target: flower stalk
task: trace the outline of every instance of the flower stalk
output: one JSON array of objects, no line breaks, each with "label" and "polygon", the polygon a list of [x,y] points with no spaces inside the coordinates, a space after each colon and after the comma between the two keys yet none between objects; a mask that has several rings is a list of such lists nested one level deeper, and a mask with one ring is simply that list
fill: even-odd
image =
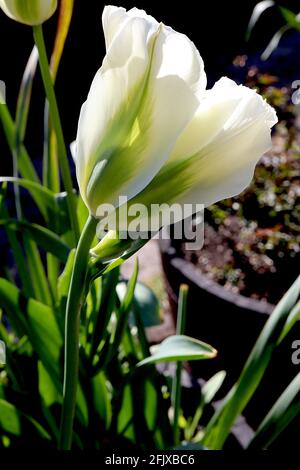
[{"label": "flower stalk", "polygon": [[[182,363],[180,360],[176,365],[176,369],[174,378],[172,384],[172,391],[171,396],[173,408],[174,415],[173,416],[173,428],[174,446],[178,445],[180,441],[180,432],[179,421],[181,406],[181,385],[182,367]],[[187,300],[188,290],[188,286],[184,284],[180,286],[180,289],[178,303],[177,321],[176,330],[176,335],[183,335],[185,331],[186,319]]]},{"label": "flower stalk", "polygon": [[42,25],[38,25],[33,27],[33,32],[35,43],[38,49],[39,55],[39,60],[42,77],[47,98],[49,104],[51,120],[56,134],[58,151],[63,181],[65,189],[67,193],[67,202],[70,220],[75,243],[76,246],[80,234],[76,209],[76,196],[73,191],[73,187],[66,148],[63,133],[58,107],[48,61],[44,39]]},{"label": "flower stalk", "polygon": [[83,297],[85,290],[86,278],[88,266],[88,260],[89,250],[95,235],[97,221],[90,215],[81,234],[76,252],[69,290],[66,309],[65,330],[65,349],[64,372],[63,399],[62,415],[61,422],[59,444],[59,449],[64,450],[69,450],[72,445],[73,424],[76,404],[77,387],[78,383],[79,353],[79,339],[80,317],[81,308],[84,301]]}]

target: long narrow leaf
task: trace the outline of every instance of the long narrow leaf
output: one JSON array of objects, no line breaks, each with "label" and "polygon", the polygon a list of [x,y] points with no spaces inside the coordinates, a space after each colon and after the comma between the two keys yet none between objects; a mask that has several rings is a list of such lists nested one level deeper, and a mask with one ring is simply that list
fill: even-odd
[{"label": "long narrow leaf", "polygon": [[61,390],[60,369],[60,361],[63,342],[61,334],[58,328],[53,310],[49,307],[33,299],[28,299],[22,295],[18,288],[13,285],[8,281],[0,278],[0,305],[6,312],[12,325],[19,335],[26,335],[57,388]]},{"label": "long narrow leaf", "polygon": [[261,58],[263,61],[268,60],[268,59],[277,47],[282,37],[285,33],[291,29],[290,25],[285,25],[279,29],[273,36],[263,53],[262,52]]},{"label": "long narrow leaf", "polygon": [[[24,254],[16,234],[14,230],[5,225],[5,230],[9,243],[11,247],[20,278],[22,285],[24,293],[29,297],[33,297],[33,291]],[[4,201],[5,197],[5,192],[2,187],[0,190],[0,218],[8,218],[8,211]]]},{"label": "long narrow leaf", "polygon": [[[7,105],[3,104],[0,107],[0,118],[8,144],[12,153],[15,145],[16,127],[14,122],[8,109]],[[33,181],[39,183],[40,181],[24,145],[21,145],[20,149],[19,162],[19,169],[21,174],[25,179]],[[39,207],[39,201],[36,201],[36,202]]]},{"label": "long narrow leaf", "polygon": [[55,214],[57,211],[57,205],[54,193],[37,182],[25,179],[10,177],[0,177],[0,183],[14,183],[28,190],[32,196],[39,208],[45,219],[47,220],[48,210]]},{"label": "long narrow leaf", "polygon": [[248,449],[260,449],[267,448],[276,438],[300,412],[300,372],[297,375],[282,394],[271,409],[260,425],[252,440],[249,444]]},{"label": "long narrow leaf", "polygon": [[175,335],[167,338],[157,347],[155,353],[151,356],[138,363],[137,366],[139,367],[150,364],[180,361],[186,361],[206,359],[212,359],[217,355],[217,351],[210,345],[196,339],[183,335]]},{"label": "long narrow leaf", "polygon": [[36,72],[38,61],[38,52],[36,46],[34,46],[26,66],[22,80],[18,97],[16,115],[15,121],[16,125],[16,140],[17,146],[23,142],[25,135],[30,105],[33,81]]},{"label": "long narrow leaf", "polygon": [[63,262],[66,262],[69,256],[70,248],[62,239],[53,232],[46,228],[40,225],[24,221],[20,221],[13,219],[0,219],[0,226],[3,225],[8,228],[12,230],[18,231],[22,233],[26,233],[41,247],[47,252],[51,253]]},{"label": "long narrow leaf", "polygon": [[278,342],[290,312],[299,297],[300,289],[300,275],[276,307],[266,323],[251,353],[237,382],[230,391],[217,411],[207,426],[202,443],[207,447],[211,449],[221,449],[236,419],[242,412],[253,395],[259,384],[271,359],[272,354]]},{"label": "long narrow leaf", "polygon": [[29,270],[32,283],[36,300],[40,301],[44,304],[51,305],[52,303],[49,287],[44,268],[38,248],[35,242],[25,233],[23,237],[24,248],[27,256]]},{"label": "long narrow leaf", "polygon": [[282,341],[290,331],[295,324],[300,318],[300,301],[298,301],[296,305],[294,307],[290,312],[283,330],[278,342],[279,345]]},{"label": "long narrow leaf", "polygon": [[25,429],[31,434],[41,438],[49,440],[50,436],[39,423],[30,417],[26,415],[20,411],[13,405],[2,399],[0,399],[0,429],[6,433],[17,436],[21,436],[21,434],[25,432]]},{"label": "long narrow leaf", "polygon": [[134,292],[137,280],[138,274],[138,262],[136,262],[134,270],[132,275],[128,283],[126,293],[117,314],[117,324],[113,335],[111,340],[111,344],[107,360],[108,363],[114,357],[117,352],[121,342],[126,326],[127,326],[128,318],[134,297]]},{"label": "long narrow leaf", "polygon": [[300,13],[296,14],[287,8],[280,6],[279,5],[279,9],[281,13],[286,21],[288,25],[297,31],[300,32]]},{"label": "long narrow leaf", "polygon": [[275,2],[272,0],[263,0],[256,4],[253,10],[249,23],[247,30],[246,36],[246,40],[249,40],[253,29],[263,13],[268,9],[271,7],[275,6]]},{"label": "long narrow leaf", "polygon": [[[21,146],[24,140],[26,129],[31,97],[32,87],[33,81],[36,71],[38,59],[38,53],[36,47],[34,47],[31,53],[24,72],[18,97],[15,123],[16,121],[15,144],[13,151],[13,171],[14,177],[19,177],[19,158]],[[19,187],[15,182],[14,186],[16,210],[19,220],[22,216],[22,210]]]}]

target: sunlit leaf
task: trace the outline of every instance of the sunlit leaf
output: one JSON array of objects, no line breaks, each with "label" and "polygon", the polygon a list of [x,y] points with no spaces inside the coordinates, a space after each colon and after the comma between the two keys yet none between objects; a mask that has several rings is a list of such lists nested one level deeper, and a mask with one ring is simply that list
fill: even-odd
[{"label": "sunlit leaf", "polygon": [[0,305],[6,312],[12,325],[21,336],[26,335],[57,388],[61,390],[60,371],[60,365],[61,351],[63,343],[61,334],[57,325],[54,313],[51,308],[33,299],[26,299],[17,288],[8,281],[0,278]]},{"label": "sunlit leaf", "polygon": [[261,59],[265,61],[266,60],[268,59],[277,47],[282,37],[286,32],[290,30],[290,26],[286,25],[285,25],[279,29],[274,35],[270,41],[268,45],[264,51],[261,56]]},{"label": "sunlit leaf", "polygon": [[4,400],[0,398],[0,429],[7,433],[17,436],[19,436],[27,430],[27,432],[32,433],[44,439],[50,440],[49,435],[38,422],[21,412],[16,407]]},{"label": "sunlit leaf", "polygon": [[22,80],[18,97],[16,115],[15,124],[16,122],[16,145],[19,146],[23,140],[25,136],[26,129],[31,97],[32,88],[33,80],[35,76],[36,71],[38,62],[38,52],[36,46],[34,46],[27,63]]},{"label": "sunlit leaf", "polygon": [[158,346],[152,356],[138,363],[138,367],[145,365],[164,362],[187,361],[213,358],[217,355],[217,351],[211,346],[201,341],[184,335],[175,335],[167,338]]},{"label": "sunlit leaf", "polygon": [[263,0],[256,4],[254,8],[247,28],[246,39],[249,40],[251,34],[253,29],[263,13],[269,8],[274,6],[275,2],[272,0]]},{"label": "sunlit leaf", "polygon": [[300,14],[296,14],[287,8],[280,6],[279,5],[279,9],[284,18],[289,26],[295,29],[300,32]]},{"label": "sunlit leaf", "polygon": [[[133,309],[138,309],[143,322],[144,327],[149,327],[161,324],[159,313],[160,309],[158,299],[150,288],[143,284],[139,282],[137,282],[134,293],[133,304]],[[125,295],[127,285],[127,281],[121,281],[117,286],[117,291],[119,299],[122,301]],[[132,320],[134,321],[134,317]]]},{"label": "sunlit leaf", "polygon": [[272,354],[278,343],[290,312],[296,303],[300,293],[300,275],[275,308],[265,325],[247,361],[239,378],[236,383],[229,392],[205,429],[205,434],[202,443],[211,449],[221,449],[237,417],[242,414],[245,407],[253,395],[259,384],[271,359]]}]

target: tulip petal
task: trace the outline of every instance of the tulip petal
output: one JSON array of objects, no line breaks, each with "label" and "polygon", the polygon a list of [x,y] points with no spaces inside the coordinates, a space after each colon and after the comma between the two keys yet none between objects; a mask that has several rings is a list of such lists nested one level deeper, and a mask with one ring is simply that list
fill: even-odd
[{"label": "tulip petal", "polygon": [[145,11],[133,8],[127,12],[124,8],[110,5],[104,7],[102,18],[102,22],[105,38],[106,49],[108,50],[113,40],[124,24],[128,20],[131,18],[143,18],[149,22],[153,22],[153,26],[156,30],[158,27],[158,22],[151,16],[146,14]]},{"label": "tulip petal", "polygon": [[192,41],[185,35],[177,32],[168,26],[164,26],[158,39],[156,50],[157,52],[154,58],[154,63],[155,75],[159,78],[167,76],[178,76],[186,83],[196,95],[199,100],[202,98],[206,88],[207,80],[204,70],[204,64],[199,52]]},{"label": "tulip petal", "polygon": [[[193,116],[199,104],[199,96],[204,93],[206,79],[202,59],[192,42],[185,36],[157,23],[153,18],[136,9],[131,10],[123,20],[124,12],[109,6],[104,16],[104,20],[108,49],[102,67],[95,77],[87,100],[82,109],[78,129],[76,162],[77,176],[83,198],[93,214],[97,216],[97,208],[100,204],[110,203],[118,207],[118,196],[122,195],[130,199],[142,190],[153,178],[167,159],[179,135]],[[115,19],[110,29],[109,25],[112,15]],[[173,53],[176,46],[178,54]]]},{"label": "tulip petal", "polygon": [[151,204],[175,203],[186,204],[202,204],[207,206],[220,200],[236,195],[246,188],[252,179],[255,166],[260,158],[271,146],[271,136],[270,129],[277,121],[275,111],[254,91],[242,86],[237,85],[229,79],[223,78],[217,83],[213,89],[207,92],[204,100],[200,103],[199,108],[193,120],[186,128],[176,143],[171,157],[149,185],[130,202],[144,204],[150,209]]}]

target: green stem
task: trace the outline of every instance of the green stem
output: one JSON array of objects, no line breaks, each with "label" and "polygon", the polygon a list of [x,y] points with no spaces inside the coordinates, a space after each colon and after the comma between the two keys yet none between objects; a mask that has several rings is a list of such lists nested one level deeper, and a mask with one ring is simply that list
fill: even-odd
[{"label": "green stem", "polygon": [[38,49],[40,67],[46,94],[49,104],[51,120],[56,134],[59,158],[64,185],[68,196],[67,199],[69,214],[73,233],[76,245],[80,235],[78,220],[76,212],[76,196],[73,192],[73,187],[68,160],[67,152],[64,139],[59,113],[52,79],[49,66],[45,45],[42,27],[43,26],[39,25],[37,26],[33,26],[33,32],[35,43]]},{"label": "green stem", "polygon": [[76,402],[76,396],[78,379],[79,357],[79,339],[80,313],[83,302],[84,302],[83,295],[85,291],[85,287],[88,264],[88,256],[90,247],[95,235],[97,221],[91,216],[89,216],[80,238],[76,252],[68,296],[66,310],[65,337],[64,385],[63,392],[63,402],[59,444],[59,448],[63,450],[71,449],[72,439],[73,424]]},{"label": "green stem", "polygon": [[[174,442],[175,446],[179,444],[180,440],[179,418],[180,414],[181,404],[181,382],[182,366],[182,362],[178,362],[176,366],[176,370],[174,379],[173,379],[171,395],[174,415],[173,420],[173,430]],[[188,285],[181,285],[180,288],[178,306],[176,333],[178,335],[184,334],[186,321],[186,308],[188,289]]]}]

